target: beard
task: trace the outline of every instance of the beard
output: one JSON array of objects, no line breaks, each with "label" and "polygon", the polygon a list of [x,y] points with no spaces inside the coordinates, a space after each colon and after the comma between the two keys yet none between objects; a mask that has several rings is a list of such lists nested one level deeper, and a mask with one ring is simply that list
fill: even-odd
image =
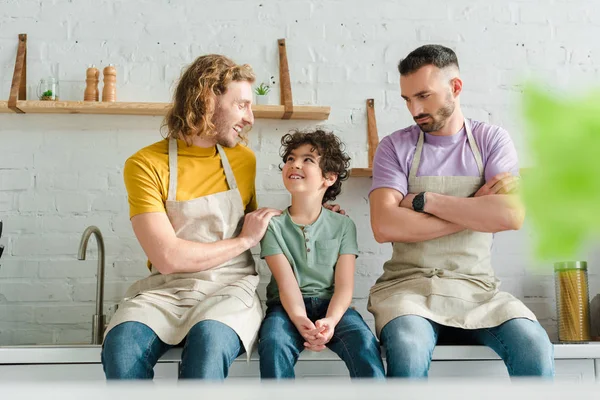
[{"label": "beard", "polygon": [[238,143],[238,137],[232,134],[234,124],[230,123],[224,115],[224,113],[217,108],[213,116],[212,121],[215,127],[216,134],[215,139],[220,146],[230,148],[235,147]]},{"label": "beard", "polygon": [[447,98],[446,104],[436,111],[434,115],[428,114],[421,114],[413,118],[416,120],[420,118],[426,117],[430,117],[432,119],[429,121],[421,124],[417,123],[423,132],[427,133],[434,132],[438,131],[444,127],[446,123],[449,118],[453,113],[455,109],[455,104],[452,100],[450,95],[448,99]]}]

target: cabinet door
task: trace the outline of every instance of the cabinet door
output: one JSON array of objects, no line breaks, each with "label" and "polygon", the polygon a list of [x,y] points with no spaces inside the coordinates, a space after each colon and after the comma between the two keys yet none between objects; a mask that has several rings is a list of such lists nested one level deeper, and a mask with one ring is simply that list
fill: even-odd
[{"label": "cabinet door", "polygon": [[594,363],[599,360],[587,359],[560,359],[555,361],[555,381],[560,382],[594,382],[596,371]]},{"label": "cabinet door", "polygon": [[[505,364],[500,360],[462,360],[460,361],[433,361],[430,368],[429,375],[430,380],[434,381],[439,379],[458,378],[464,379],[479,378],[494,381],[509,381],[509,376]],[[295,367],[296,377],[300,379],[320,379],[333,377],[342,378],[349,378],[348,370],[342,360],[308,360],[299,360]],[[578,359],[568,360],[560,359],[555,361],[555,382],[593,382],[595,378],[595,371],[594,360]],[[259,378],[259,362],[254,360],[249,363],[237,359],[230,368],[229,378],[233,380],[242,379],[250,379],[255,380]],[[600,362],[596,361],[600,371]]]},{"label": "cabinet door", "polygon": [[[454,377],[467,378],[471,377],[498,380],[509,380],[509,376],[505,365],[502,360],[490,360],[482,361],[471,360],[467,361],[433,361],[428,375],[432,378],[450,378]],[[594,360],[588,359],[560,359],[555,361],[555,382],[594,382],[595,376],[595,371]]]},{"label": "cabinet door", "polygon": [[491,380],[510,380],[504,363],[500,360],[462,360],[460,361],[433,361],[430,367],[429,376],[433,381],[437,378],[462,378],[466,379],[473,378],[483,378]]},{"label": "cabinet door", "polygon": [[[99,364],[33,364],[11,365],[0,365],[0,382],[31,381],[104,381],[105,377],[102,366],[103,365]],[[178,363],[158,363],[155,368],[155,381],[172,381],[177,379],[178,373]]]}]

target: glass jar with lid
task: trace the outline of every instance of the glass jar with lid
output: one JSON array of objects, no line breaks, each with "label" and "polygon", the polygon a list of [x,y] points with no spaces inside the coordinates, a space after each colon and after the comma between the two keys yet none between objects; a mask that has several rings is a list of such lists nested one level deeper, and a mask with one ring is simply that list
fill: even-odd
[{"label": "glass jar with lid", "polygon": [[554,269],[559,342],[583,342],[590,341],[590,319],[587,262],[583,261],[567,261],[563,262],[555,262]]},{"label": "glass jar with lid", "polygon": [[39,100],[50,101],[55,101],[59,100],[59,87],[58,80],[51,76],[50,77],[41,79],[38,85],[37,91],[37,95]]}]

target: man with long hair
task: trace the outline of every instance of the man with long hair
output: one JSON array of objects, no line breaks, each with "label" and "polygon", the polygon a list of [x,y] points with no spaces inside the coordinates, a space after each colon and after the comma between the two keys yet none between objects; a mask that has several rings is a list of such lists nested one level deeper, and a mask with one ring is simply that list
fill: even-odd
[{"label": "man with long hair", "polygon": [[255,290],[259,281],[250,249],[260,242],[272,217],[281,211],[265,208],[257,209],[255,186],[256,162],[254,153],[239,141],[245,142],[245,133],[253,124],[251,85],[256,78],[249,65],[238,65],[222,55],[206,55],[198,58],[184,71],[175,91],[173,105],[165,118],[166,138],[140,150],[125,161],[124,178],[130,206],[130,216],[134,232],[148,258],[149,276],[134,283],[127,291],[107,329],[102,354],[102,361],[107,379],[153,379],[153,366],[168,349],[181,343],[183,347],[180,378],[224,379],[232,362],[245,351],[249,354],[257,338],[263,312]]}]

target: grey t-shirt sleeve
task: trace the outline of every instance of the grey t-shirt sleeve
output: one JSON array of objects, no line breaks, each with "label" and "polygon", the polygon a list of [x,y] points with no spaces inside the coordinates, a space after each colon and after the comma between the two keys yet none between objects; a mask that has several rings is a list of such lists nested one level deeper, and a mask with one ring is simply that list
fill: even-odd
[{"label": "grey t-shirt sleeve", "polygon": [[499,173],[510,172],[515,176],[519,176],[519,167],[517,151],[509,134],[504,128],[496,127],[494,134],[490,136],[491,140],[488,146],[489,151],[484,168],[486,182]]},{"label": "grey t-shirt sleeve", "polygon": [[405,196],[407,192],[408,180],[408,173],[404,171],[399,159],[391,137],[387,135],[378,146],[373,162],[373,171],[372,185],[369,193],[378,188],[389,188],[397,190]]},{"label": "grey t-shirt sleeve", "polygon": [[271,221],[260,243],[261,245],[261,249],[260,258],[264,258],[272,255],[283,254],[281,247],[278,242],[276,233],[274,232],[273,225],[272,221]]},{"label": "grey t-shirt sleeve", "polygon": [[358,253],[357,234],[356,227],[353,221],[347,216],[345,222],[341,240],[339,254],[353,254],[358,257],[359,251]]}]

